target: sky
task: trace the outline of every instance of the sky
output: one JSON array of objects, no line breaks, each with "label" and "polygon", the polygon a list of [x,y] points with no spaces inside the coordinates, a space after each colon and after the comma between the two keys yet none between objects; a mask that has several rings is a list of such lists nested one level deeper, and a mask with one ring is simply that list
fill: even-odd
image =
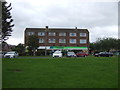
[{"label": "sky", "polygon": [[45,26],[49,26],[49,28],[73,28],[77,27],[80,29],[88,29],[90,33],[90,42],[94,42],[98,39],[96,38],[102,38],[109,37],[118,38],[118,0],[5,0],[9,3],[12,3],[12,8],[11,13],[13,19],[15,20],[12,22],[16,25],[13,28],[12,36],[7,40],[7,43],[13,45],[18,45],[19,43],[23,43],[24,45],[24,32],[26,28],[44,28]]}]

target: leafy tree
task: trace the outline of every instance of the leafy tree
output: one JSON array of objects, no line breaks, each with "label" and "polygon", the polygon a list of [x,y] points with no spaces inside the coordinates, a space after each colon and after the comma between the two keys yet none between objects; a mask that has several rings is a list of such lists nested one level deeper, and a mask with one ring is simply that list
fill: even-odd
[{"label": "leafy tree", "polygon": [[13,31],[12,28],[14,25],[13,23],[12,25],[13,20],[10,12],[11,8],[12,10],[11,3],[8,5],[7,6],[7,2],[2,2],[2,28],[1,37],[0,41],[4,42],[9,38],[7,37],[11,36],[11,32]]},{"label": "leafy tree", "polygon": [[96,51],[110,51],[111,49],[120,50],[120,48],[118,47],[120,43],[120,40],[119,39],[111,38],[104,38],[102,39],[96,39],[98,40],[94,43],[91,43],[90,46],[91,50]]},{"label": "leafy tree", "polygon": [[30,35],[27,40],[27,44],[29,52],[33,52],[33,55],[35,55],[35,53],[36,49],[40,46],[39,45],[38,39],[36,35]]},{"label": "leafy tree", "polygon": [[18,45],[11,49],[14,51],[16,51],[20,54],[18,55],[23,55],[25,52],[25,48],[24,44],[20,43]]}]

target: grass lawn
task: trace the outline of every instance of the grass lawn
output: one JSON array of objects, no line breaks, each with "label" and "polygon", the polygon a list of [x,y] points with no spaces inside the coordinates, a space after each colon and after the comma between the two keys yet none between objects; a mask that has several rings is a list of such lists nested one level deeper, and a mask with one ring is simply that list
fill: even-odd
[{"label": "grass lawn", "polygon": [[114,56],[115,57],[97,57],[89,56],[85,58],[29,58],[31,57],[25,58],[7,59],[3,59],[2,62],[2,80],[3,78],[2,84],[3,88],[118,88],[118,58]]}]

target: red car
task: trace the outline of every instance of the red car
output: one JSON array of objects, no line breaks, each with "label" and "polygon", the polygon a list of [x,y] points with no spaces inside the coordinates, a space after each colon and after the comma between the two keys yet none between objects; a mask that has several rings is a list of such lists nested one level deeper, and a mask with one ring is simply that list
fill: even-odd
[{"label": "red car", "polygon": [[76,53],[76,56],[79,57],[84,57],[88,56],[88,54],[84,52],[80,52]]}]

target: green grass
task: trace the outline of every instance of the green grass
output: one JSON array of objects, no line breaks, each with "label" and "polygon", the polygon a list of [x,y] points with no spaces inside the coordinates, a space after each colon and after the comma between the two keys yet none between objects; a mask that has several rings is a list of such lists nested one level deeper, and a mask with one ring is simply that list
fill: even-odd
[{"label": "green grass", "polygon": [[3,69],[2,76],[3,81],[2,82],[3,88],[118,88],[118,61],[117,57],[95,57],[89,56],[85,58],[27,58],[7,59],[3,59],[2,61],[2,65]]}]

